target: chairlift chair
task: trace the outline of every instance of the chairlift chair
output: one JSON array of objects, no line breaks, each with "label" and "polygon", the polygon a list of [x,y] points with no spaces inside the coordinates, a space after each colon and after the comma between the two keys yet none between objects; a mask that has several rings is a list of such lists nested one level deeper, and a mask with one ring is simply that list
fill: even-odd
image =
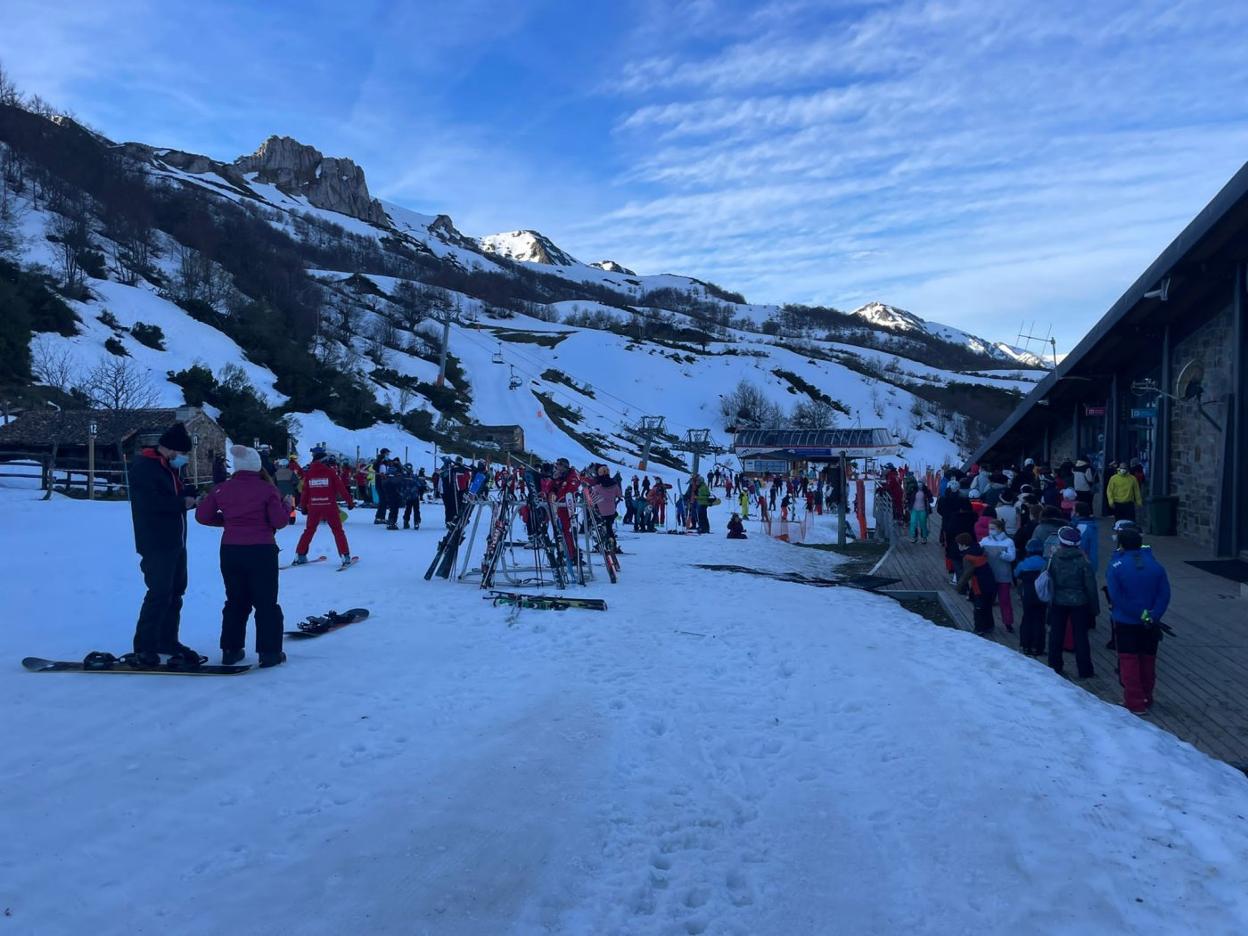
[{"label": "chairlift chair", "polygon": [[502,351],[501,339],[498,343],[498,348],[492,355],[491,360],[493,364],[501,365],[505,363]]},{"label": "chairlift chair", "polygon": [[509,390],[514,390],[519,389],[522,385],[522,380],[515,374],[514,365],[510,366]]}]

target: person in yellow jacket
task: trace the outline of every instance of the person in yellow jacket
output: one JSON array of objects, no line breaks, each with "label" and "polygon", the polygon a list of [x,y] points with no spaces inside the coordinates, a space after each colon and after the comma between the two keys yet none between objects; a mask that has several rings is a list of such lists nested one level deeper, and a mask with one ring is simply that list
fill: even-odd
[{"label": "person in yellow jacket", "polygon": [[1106,502],[1117,520],[1136,520],[1136,508],[1142,505],[1142,496],[1138,480],[1131,474],[1125,464],[1119,464],[1115,475],[1110,478],[1106,488]]}]

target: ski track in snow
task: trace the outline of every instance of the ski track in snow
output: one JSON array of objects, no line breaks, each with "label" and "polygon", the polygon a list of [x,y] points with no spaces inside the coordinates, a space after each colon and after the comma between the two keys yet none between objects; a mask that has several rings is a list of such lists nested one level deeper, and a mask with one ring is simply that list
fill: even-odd
[{"label": "ski track in snow", "polygon": [[[1248,788],[1242,775],[1061,680],[1033,661],[968,635],[934,627],[879,596],[691,568],[700,561],[829,572],[832,558],[752,536],[750,541],[624,534],[621,583],[583,590],[609,600],[608,612],[492,609],[475,587],[420,580],[442,527],[432,504],[423,531],[386,532],[359,509],[346,526],[360,566],[340,576],[327,564],[280,573],[287,624],[332,607],[369,606],[372,618],[316,640],[289,643],[287,666],[220,679],[29,675],[16,665],[24,654],[77,658],[90,649],[125,649],[142,591],[125,504],[38,503],[33,492],[0,490],[10,601],[17,604],[1,637],[0,707],[11,720],[2,765],[9,829],[0,841],[0,931],[29,934],[111,933],[680,934],[1243,932],[1248,923]],[[184,640],[206,652],[216,643],[221,595],[214,530],[193,526]],[[290,550],[296,530],[278,536]]]}]

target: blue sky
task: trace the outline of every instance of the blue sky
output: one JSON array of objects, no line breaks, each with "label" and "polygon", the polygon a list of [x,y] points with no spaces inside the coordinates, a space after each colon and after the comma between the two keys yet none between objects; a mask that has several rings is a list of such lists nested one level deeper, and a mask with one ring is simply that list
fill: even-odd
[{"label": "blue sky", "polygon": [[0,61],[22,88],[72,111],[107,135],[231,158],[282,132],[362,164],[373,193],[425,213],[447,212],[467,234],[537,228],[582,260],[610,258],[645,273],[679,272],[714,280],[759,301],[807,301],[850,307],[877,298],[994,338],[1014,339],[1021,321],[1054,328],[1062,348],[1072,345],[1248,157],[1248,4],[1232,2],[937,0],[882,2],[623,0],[612,2],[302,2],[5,0]]}]

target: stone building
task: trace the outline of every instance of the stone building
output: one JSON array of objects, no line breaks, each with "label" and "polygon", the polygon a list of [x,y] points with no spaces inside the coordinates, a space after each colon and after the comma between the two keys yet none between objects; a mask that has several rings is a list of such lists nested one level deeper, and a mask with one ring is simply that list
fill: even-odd
[{"label": "stone building", "polygon": [[1244,166],[1109,310],[1052,374],[1039,383],[971,459],[989,464],[1021,461],[1025,456],[1052,463],[1082,455],[1098,465],[1137,457],[1146,470],[1146,495],[1153,503],[1144,513],[1156,524],[1173,509],[1176,532],[1222,556],[1248,558],[1248,297],[1248,167]]},{"label": "stone building", "polygon": [[124,474],[125,466],[139,451],[173,423],[182,421],[195,444],[184,475],[194,483],[210,481],[213,456],[225,453],[227,438],[223,428],[200,408],[184,406],[179,408],[123,410],[30,410],[0,429],[0,462],[19,460],[36,460],[42,463],[48,480],[57,472],[82,473],[88,466],[88,444],[94,427],[95,466],[100,471]]}]

